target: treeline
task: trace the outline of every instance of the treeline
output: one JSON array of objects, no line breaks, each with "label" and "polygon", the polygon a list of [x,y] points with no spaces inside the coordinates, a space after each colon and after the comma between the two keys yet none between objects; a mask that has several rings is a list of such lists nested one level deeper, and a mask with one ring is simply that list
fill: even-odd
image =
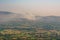
[{"label": "treeline", "polygon": [[[45,31],[43,30],[43,32],[40,31],[40,32],[37,32],[37,31],[36,32],[24,32],[24,31],[19,31],[19,30],[2,30],[0,31],[0,40],[60,40],[60,34],[58,33],[58,31],[56,32],[54,31],[54,32],[52,32],[53,30],[52,31],[47,31],[45,30]],[[46,31],[46,32],[45,31]]]}]

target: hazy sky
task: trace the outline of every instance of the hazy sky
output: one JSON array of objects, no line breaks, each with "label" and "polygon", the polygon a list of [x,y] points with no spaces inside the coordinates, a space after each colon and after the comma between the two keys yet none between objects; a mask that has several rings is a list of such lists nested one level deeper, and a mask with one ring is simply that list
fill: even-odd
[{"label": "hazy sky", "polygon": [[46,16],[53,15],[60,16],[60,0],[0,0],[0,11],[9,11],[17,13],[27,14],[28,15],[32,15],[30,16],[35,15],[45,16],[48,15]]}]

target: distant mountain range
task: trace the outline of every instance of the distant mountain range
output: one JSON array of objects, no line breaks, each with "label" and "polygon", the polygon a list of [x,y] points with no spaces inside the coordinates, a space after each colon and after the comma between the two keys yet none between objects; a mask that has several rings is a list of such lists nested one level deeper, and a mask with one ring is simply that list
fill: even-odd
[{"label": "distant mountain range", "polygon": [[[0,11],[0,24],[4,23],[2,24],[7,25],[8,24],[13,27],[20,28],[16,26],[20,26],[21,27],[23,25],[27,26],[28,24],[28,27],[37,27],[38,29],[38,27],[46,29],[53,29],[60,30],[60,16],[35,16],[35,20],[30,20],[26,18],[25,18],[21,15],[10,12]],[[14,17],[14,15],[15,15],[15,16]],[[11,25],[12,24],[14,25]],[[0,25],[0,27],[1,27],[1,26]]]},{"label": "distant mountain range", "polygon": [[50,23],[48,22],[60,22],[60,16],[38,16],[37,18],[36,16],[36,21],[46,22]]},{"label": "distant mountain range", "polygon": [[[41,21],[41,22],[60,22],[60,16],[35,16],[35,21]],[[6,19],[7,17],[10,18],[12,16],[11,14],[13,14],[14,15],[15,13],[12,13],[12,12],[0,11],[0,18],[5,18],[6,15]],[[21,20],[22,19],[22,20],[26,20],[27,18],[20,17],[21,15],[18,15],[16,14],[16,16],[19,16],[19,17],[16,17],[16,20]],[[14,17],[13,19],[15,19]],[[10,16],[9,15],[10,15]],[[8,16],[9,16],[9,17]]]},{"label": "distant mountain range", "polygon": [[0,11],[0,15],[5,15],[12,14],[12,12]]}]

